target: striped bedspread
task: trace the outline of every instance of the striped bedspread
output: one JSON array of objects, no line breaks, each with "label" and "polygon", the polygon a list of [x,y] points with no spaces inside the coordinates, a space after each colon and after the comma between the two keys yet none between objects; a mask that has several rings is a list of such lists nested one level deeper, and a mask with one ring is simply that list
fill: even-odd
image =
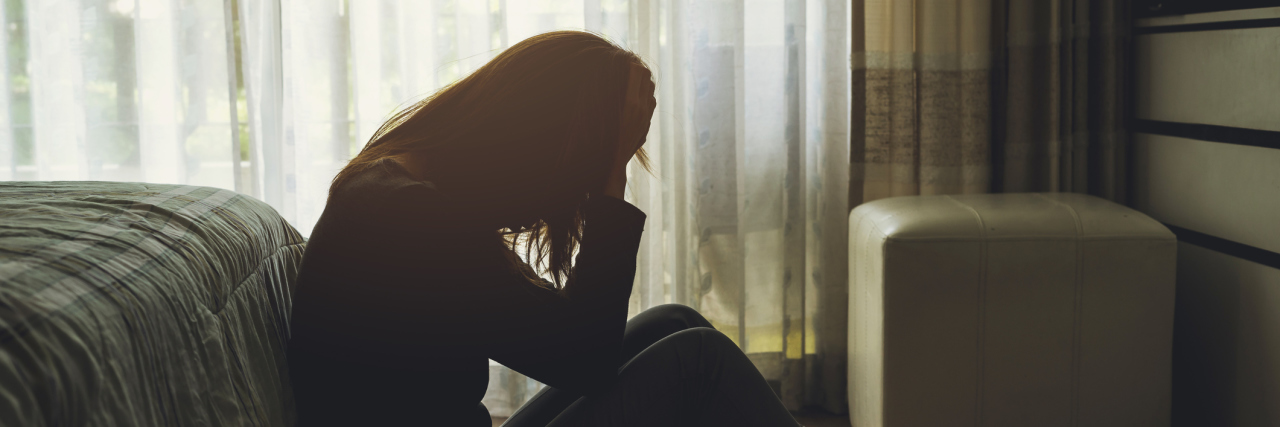
[{"label": "striped bedspread", "polygon": [[280,426],[293,424],[292,403],[284,355],[292,289],[304,247],[304,239],[266,204],[233,192],[206,187],[102,182],[0,182],[0,426],[169,426],[173,425]]}]

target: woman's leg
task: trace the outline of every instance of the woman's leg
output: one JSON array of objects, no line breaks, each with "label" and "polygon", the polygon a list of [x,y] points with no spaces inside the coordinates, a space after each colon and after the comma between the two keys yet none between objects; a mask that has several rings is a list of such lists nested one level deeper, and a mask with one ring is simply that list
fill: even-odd
[{"label": "woman's leg", "polygon": [[[653,307],[642,312],[628,321],[625,327],[623,339],[620,366],[633,358],[654,343],[674,333],[691,328],[705,327],[710,328],[711,324],[695,310],[687,306],[676,304],[666,304]],[[543,427],[582,396],[550,387],[545,387],[523,405],[504,423],[504,427]]]},{"label": "woman's leg", "polygon": [[799,426],[779,400],[752,363],[736,345],[721,333],[712,328],[694,328],[678,332],[660,340],[644,350],[621,369],[616,383],[604,393],[583,397],[575,401],[550,423],[548,427],[591,426],[705,426],[709,425],[754,426]]},{"label": "woman's leg", "polygon": [[628,321],[624,329],[620,367],[639,354],[649,346],[670,335],[683,330],[700,327],[712,329],[713,325],[695,310],[687,306],[678,304],[666,304],[653,307],[640,313]]}]

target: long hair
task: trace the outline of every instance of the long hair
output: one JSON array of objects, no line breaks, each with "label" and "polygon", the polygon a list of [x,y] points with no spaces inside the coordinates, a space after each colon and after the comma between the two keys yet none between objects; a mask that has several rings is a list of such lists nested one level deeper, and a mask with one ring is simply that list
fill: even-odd
[{"label": "long hair", "polygon": [[[589,194],[597,194],[603,187],[619,146],[619,129],[627,80],[632,64],[645,65],[638,56],[594,34],[575,31],[559,31],[537,35],[513,45],[468,76],[393,115],[375,133],[362,150],[335,176],[329,193],[381,159],[409,154],[423,163],[427,179],[437,186],[466,216],[493,230],[508,247],[507,255],[514,269],[537,283],[536,272],[522,267],[515,249],[522,243],[532,265],[550,275],[559,290],[572,273],[572,256],[582,237],[583,220],[578,208]],[[647,156],[641,149],[636,158],[648,170]]]}]

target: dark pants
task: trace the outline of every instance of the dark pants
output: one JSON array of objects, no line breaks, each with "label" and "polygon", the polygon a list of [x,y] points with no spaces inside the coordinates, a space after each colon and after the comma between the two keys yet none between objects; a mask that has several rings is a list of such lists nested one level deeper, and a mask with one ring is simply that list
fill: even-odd
[{"label": "dark pants", "polygon": [[710,323],[693,309],[682,305],[668,304],[646,310],[627,322],[623,340],[623,362],[614,385],[602,393],[584,397],[546,386],[510,417],[503,427],[554,426],[677,426],[681,425],[798,426],[751,362],[731,340],[711,327]]}]

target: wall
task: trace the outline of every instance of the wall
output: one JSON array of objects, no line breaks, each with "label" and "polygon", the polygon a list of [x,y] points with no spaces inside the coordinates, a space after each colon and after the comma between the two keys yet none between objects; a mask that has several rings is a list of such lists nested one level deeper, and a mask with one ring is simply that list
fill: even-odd
[{"label": "wall", "polygon": [[1137,19],[1135,23],[1133,70],[1134,109],[1132,162],[1134,207],[1169,225],[1180,236],[1175,320],[1173,417],[1175,426],[1227,425],[1250,426],[1280,426],[1280,7]]}]

